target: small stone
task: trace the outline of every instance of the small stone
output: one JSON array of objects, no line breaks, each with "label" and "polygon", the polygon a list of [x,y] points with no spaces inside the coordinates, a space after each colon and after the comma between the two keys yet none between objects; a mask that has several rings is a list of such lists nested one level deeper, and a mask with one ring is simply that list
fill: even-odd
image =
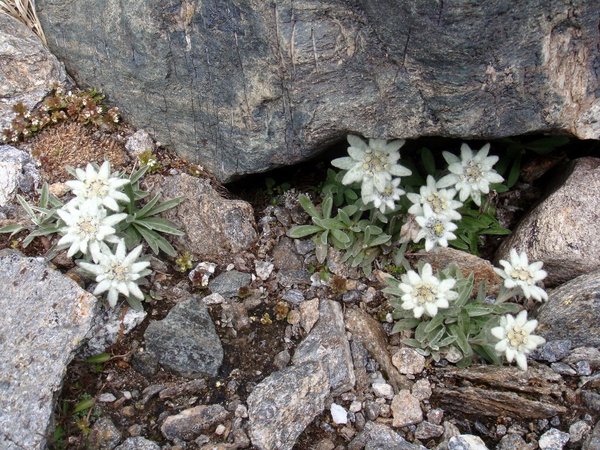
[{"label": "small stone", "polygon": [[116,401],[116,397],[111,393],[103,393],[97,397],[97,401],[103,403],[111,403],[115,401]]},{"label": "small stone", "polygon": [[125,145],[126,150],[130,153],[135,156],[139,156],[143,153],[147,151],[153,152],[156,148],[154,142],[148,132],[142,129],[138,129],[134,134],[130,136]]},{"label": "small stone", "polygon": [[29,153],[7,145],[0,145],[0,207],[3,207],[12,201],[19,190],[23,192],[30,192],[35,185],[39,184],[40,176],[36,167]]},{"label": "small stone", "polygon": [[240,272],[236,270],[230,270],[232,271],[222,273],[209,283],[209,288],[212,293],[218,293],[227,298],[231,298],[237,296],[240,288],[250,285],[252,281],[252,275],[248,273]]},{"label": "small stone", "polygon": [[96,421],[92,427],[88,440],[89,445],[93,448],[101,450],[113,450],[121,440],[121,434],[114,424],[109,418],[101,417]]},{"label": "small stone", "polygon": [[224,434],[226,430],[226,428],[223,424],[219,424],[216,428],[214,433],[220,436]]},{"label": "small stone", "polygon": [[287,315],[287,322],[291,325],[295,325],[299,323],[301,319],[301,315],[299,311],[297,310],[291,310]]},{"label": "small stone", "polygon": [[186,396],[195,395],[200,393],[207,388],[207,383],[205,379],[199,378],[201,379],[195,379],[188,382],[180,383],[160,390],[159,394],[159,398],[162,400],[181,397]]},{"label": "small stone", "polygon": [[423,414],[421,409],[419,400],[412,395],[409,390],[401,390],[398,394],[394,396],[391,406],[393,417],[393,427],[401,427],[413,424],[419,424],[423,419]]},{"label": "small stone", "polygon": [[568,364],[562,362],[558,362],[556,363],[552,363],[550,366],[554,372],[555,372],[561,375],[573,376],[577,375],[577,371],[574,369]]},{"label": "small stone", "polygon": [[565,444],[569,441],[570,435],[567,433],[562,432],[555,428],[551,428],[541,436],[538,443],[540,450],[562,450]]},{"label": "small stone", "polygon": [[427,421],[423,421],[417,425],[415,432],[415,438],[425,440],[441,436],[444,432],[444,427],[440,425],[434,424]]},{"label": "small stone", "polygon": [[432,389],[430,383],[426,377],[415,382],[412,388],[412,393],[415,397],[421,401],[426,400],[430,398],[432,394]]},{"label": "small stone", "polygon": [[372,388],[373,391],[376,396],[379,397],[388,399],[392,399],[394,397],[394,393],[393,388],[392,386],[386,383],[382,383],[376,382],[378,383],[373,383]]},{"label": "small stone", "polygon": [[498,445],[496,450],[532,450],[532,446],[527,444],[521,436],[517,434],[511,433],[503,436]]},{"label": "small stone", "polygon": [[125,417],[129,417],[130,418],[135,416],[136,415],[136,411],[134,406],[128,405],[130,406],[126,406],[121,409],[121,415]]},{"label": "small stone", "polygon": [[274,269],[274,265],[272,263],[265,261],[261,261],[255,260],[254,264],[255,266],[255,272],[258,278],[264,281],[268,279]]},{"label": "small stone", "polygon": [[330,409],[331,414],[333,422],[337,425],[344,424],[348,423],[348,414],[345,408],[338,404],[332,402]]},{"label": "small stone", "polygon": [[571,348],[571,340],[553,340],[547,342],[541,347],[533,352],[532,351],[531,357],[534,359],[544,361],[551,363],[557,362],[569,355]]},{"label": "small stone", "polygon": [[380,404],[377,403],[373,401],[366,401],[364,409],[368,420],[374,421],[379,416],[381,408]]},{"label": "small stone", "polygon": [[355,413],[361,410],[362,408],[362,402],[355,400],[350,404],[349,409],[350,411]]},{"label": "small stone", "polygon": [[569,428],[569,442],[574,444],[582,442],[586,436],[590,433],[591,427],[586,421],[581,420],[572,424]]},{"label": "small stone", "polygon": [[281,298],[286,301],[295,305],[300,305],[305,299],[304,295],[302,291],[297,289],[291,289],[289,290],[288,290],[283,294]]},{"label": "small stone", "polygon": [[272,250],[272,254],[274,267],[278,270],[298,270],[303,268],[303,258],[297,254],[292,240],[286,237],[283,237]]},{"label": "small stone", "polygon": [[291,359],[291,356],[288,350],[284,350],[280,352],[274,357],[273,363],[276,368],[280,370],[287,366]]},{"label": "small stone", "polygon": [[234,413],[236,417],[243,418],[247,418],[248,416],[248,411],[246,406],[242,404],[239,404],[236,408]]},{"label": "small stone", "polygon": [[501,424],[496,426],[496,435],[498,436],[502,436],[506,435],[507,431],[507,427],[505,425]]},{"label": "small stone", "polygon": [[202,302],[207,305],[210,305],[221,304],[225,302],[225,298],[220,294],[218,293],[214,293],[209,295],[202,298]]},{"label": "small stone", "polygon": [[463,435],[455,436],[451,438],[448,442],[448,450],[489,450],[482,439],[473,435],[465,434]]},{"label": "small stone", "polygon": [[342,299],[343,303],[355,303],[361,300],[361,294],[359,291],[355,290],[351,290],[343,294]]},{"label": "small stone", "polygon": [[597,348],[591,347],[578,347],[571,352],[570,355],[565,358],[564,363],[573,364],[583,360],[588,361],[592,370],[600,369],[600,352]]},{"label": "small stone", "polygon": [[404,347],[397,351],[392,357],[392,362],[400,372],[400,373],[413,375],[421,373],[423,371],[425,362],[425,357],[421,355],[413,349]]},{"label": "small stone", "polygon": [[446,360],[451,363],[454,364],[460,361],[463,357],[463,356],[459,349],[453,346],[450,346],[449,348],[443,355]]},{"label": "small stone", "polygon": [[57,182],[50,184],[48,187],[49,193],[59,198],[61,198],[65,195],[70,191],[70,189],[66,183],[58,182]]},{"label": "small stone", "polygon": [[309,333],[319,318],[319,298],[316,298],[303,302],[300,306],[301,319],[300,323],[305,332]]},{"label": "small stone", "polygon": [[212,405],[203,405],[184,410],[177,414],[166,418],[161,427],[161,432],[165,438],[172,441],[178,440],[193,440],[204,431],[209,429],[226,418],[228,413],[221,405],[216,404]]},{"label": "small stone", "polygon": [[436,425],[440,425],[442,422],[444,414],[443,410],[439,408],[435,408],[430,410],[427,412],[427,420],[432,423]]},{"label": "small stone", "polygon": [[120,445],[113,450],[160,450],[160,445],[155,442],[140,436],[136,437],[131,437],[127,439]]},{"label": "small stone", "polygon": [[335,445],[330,439],[326,438],[325,438],[320,441],[317,444],[314,448],[314,450],[333,450],[335,449]]},{"label": "small stone", "polygon": [[447,441],[448,440],[455,436],[459,436],[460,435],[460,431],[456,425],[449,421],[444,421],[442,425],[443,425],[444,429],[443,439]]},{"label": "small stone", "polygon": [[294,243],[297,253],[302,254],[300,255],[305,255],[315,250],[315,243],[311,240],[313,239],[296,239],[295,238]]},{"label": "small stone", "polygon": [[129,435],[133,437],[140,436],[142,433],[143,429],[142,425],[138,424],[133,424],[135,425],[131,425],[127,430]]},{"label": "small stone", "polygon": [[217,266],[216,264],[208,261],[203,261],[198,264],[189,272],[188,277],[194,286],[207,287],[210,279],[214,273]]},{"label": "small stone", "polygon": [[575,365],[576,370],[578,375],[583,376],[587,376],[591,375],[592,371],[590,365],[588,361],[582,360],[583,361],[578,361]]}]

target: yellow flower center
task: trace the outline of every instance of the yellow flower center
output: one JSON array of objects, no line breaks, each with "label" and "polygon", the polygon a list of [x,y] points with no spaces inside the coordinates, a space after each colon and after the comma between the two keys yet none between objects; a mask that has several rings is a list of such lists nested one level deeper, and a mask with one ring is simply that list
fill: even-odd
[{"label": "yellow flower center", "polygon": [[129,272],[128,268],[118,263],[112,263],[110,269],[110,273],[107,278],[113,279],[120,282],[127,281]]},{"label": "yellow flower center", "polygon": [[482,177],[482,172],[481,168],[479,164],[472,160],[468,162],[464,172],[466,178],[469,183],[475,183],[479,181]]},{"label": "yellow flower center", "polygon": [[85,235],[92,236],[96,234],[98,229],[97,224],[90,218],[83,218],[78,221],[78,226],[79,228]]},{"label": "yellow flower center", "polygon": [[444,199],[440,197],[438,193],[431,193],[426,199],[426,200],[436,214],[438,214],[446,210],[447,208],[447,201]]},{"label": "yellow flower center", "polygon": [[102,180],[96,179],[86,183],[88,189],[88,193],[93,197],[105,197],[107,193],[108,189],[107,183]]},{"label": "yellow flower center", "polygon": [[515,279],[516,280],[524,281],[530,283],[532,282],[532,277],[530,273],[527,269],[516,267],[518,268],[513,268],[513,269],[510,273],[511,278]]},{"label": "yellow flower center", "polygon": [[507,333],[507,337],[509,342],[512,347],[517,348],[522,345],[526,344],[528,340],[528,334],[519,327],[517,325]]},{"label": "yellow flower center", "polygon": [[433,233],[436,237],[441,237],[443,236],[445,231],[445,227],[443,223],[440,221],[436,220],[431,227],[431,229]]},{"label": "yellow flower center", "polygon": [[432,302],[435,300],[435,294],[434,290],[431,286],[422,284],[416,288],[416,297],[418,302],[422,304]]},{"label": "yellow flower center", "polygon": [[365,156],[363,161],[362,167],[365,173],[371,176],[378,172],[386,171],[390,169],[390,164],[386,162],[387,154],[383,152],[379,151],[374,151],[369,149],[365,151]]}]

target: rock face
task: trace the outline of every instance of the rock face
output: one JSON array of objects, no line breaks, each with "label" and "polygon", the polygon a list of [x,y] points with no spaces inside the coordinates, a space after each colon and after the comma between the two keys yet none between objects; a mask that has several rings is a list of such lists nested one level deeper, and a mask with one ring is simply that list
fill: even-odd
[{"label": "rock face", "polygon": [[0,145],[0,208],[6,206],[9,202],[13,200],[18,190],[22,192],[30,192],[40,183],[40,176],[34,161],[28,153],[8,145]]},{"label": "rock face", "polygon": [[544,261],[544,269],[549,273],[545,283],[549,285],[556,285],[596,269],[600,268],[600,240],[598,236],[600,229],[600,158],[587,157],[574,160],[571,173],[560,187],[531,211],[520,223],[509,238],[504,242],[496,255],[497,259],[509,260],[509,253],[511,248],[526,252],[530,261]]},{"label": "rock face", "polygon": [[193,297],[174,306],[164,320],[151,322],[144,333],[147,351],[156,357],[162,365],[183,376],[194,378],[205,376],[216,376],[223,359],[223,351],[221,343],[206,307],[199,298]]},{"label": "rock face", "polygon": [[30,109],[40,102],[49,91],[53,84],[65,84],[66,74],[64,67],[29,28],[12,17],[0,13],[0,130],[9,126],[14,116],[12,109],[13,105],[20,102]]},{"label": "rock face", "polygon": [[257,236],[255,229],[254,213],[250,203],[238,200],[227,200],[220,196],[211,186],[208,179],[201,179],[185,174],[176,176],[154,179],[154,184],[165,200],[177,197],[184,197],[185,201],[173,210],[167,211],[164,216],[178,224],[187,235],[175,239],[175,245],[182,251],[188,251],[199,259],[216,259],[237,253],[249,247],[255,240]]},{"label": "rock face", "polygon": [[158,140],[210,169],[222,180],[304,160],[351,131],[371,137],[407,138],[430,135],[491,138],[537,131],[567,131],[581,138],[598,138],[600,128],[595,69],[598,64],[597,1],[551,2],[536,0],[515,4],[494,0],[474,7],[470,1],[424,2],[381,0],[279,0],[271,3],[258,0],[202,1],[185,0],[166,4],[162,0],[65,2],[61,0],[37,0],[38,12],[51,49],[61,58],[77,81],[103,89],[134,125],[154,132]]},{"label": "rock face", "polygon": [[567,339],[571,341],[573,347],[583,346],[600,348],[600,324],[597,319],[600,312],[600,270],[576,278],[552,291],[549,295],[548,301],[540,308],[537,319],[539,323],[536,332],[548,340]]},{"label": "rock face", "polygon": [[79,287],[74,281],[51,269],[40,259],[28,258],[12,252],[0,251],[0,343],[0,448],[8,450],[41,449],[46,448],[46,435],[54,407],[55,396],[59,393],[67,367],[79,345],[91,328],[96,298]]}]

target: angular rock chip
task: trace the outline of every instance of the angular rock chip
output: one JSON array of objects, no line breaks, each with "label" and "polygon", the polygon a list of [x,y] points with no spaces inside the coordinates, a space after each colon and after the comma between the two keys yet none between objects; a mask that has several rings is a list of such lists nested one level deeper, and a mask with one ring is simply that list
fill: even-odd
[{"label": "angular rock chip", "polygon": [[15,252],[3,250],[0,255],[0,366],[0,448],[8,450],[41,449],[46,448],[46,436],[54,408],[54,401],[60,391],[67,366],[91,327],[96,310],[96,298],[78,286],[74,281],[55,270],[49,268],[43,259],[25,257]]},{"label": "angular rock chip", "polygon": [[203,432],[210,431],[212,427],[217,425],[226,418],[228,414],[224,407],[218,404],[212,405],[202,405],[181,411],[179,414],[167,417],[161,427],[161,431],[164,437],[170,440],[184,440],[186,441],[193,440]]},{"label": "angular rock chip", "polygon": [[253,444],[261,450],[291,450],[300,434],[325,407],[325,400],[330,392],[329,377],[326,371],[319,362],[310,362],[297,366],[291,366],[272,374],[256,386],[248,398],[249,434]]},{"label": "angular rock chip", "polygon": [[292,359],[292,365],[302,365],[310,361],[321,362],[328,372],[330,386],[334,395],[340,394],[354,387],[355,379],[353,362],[349,344],[346,335],[343,314],[340,303],[323,299],[319,307],[319,319],[309,334],[298,346]]},{"label": "angular rock chip", "polygon": [[183,376],[191,378],[198,378],[204,376],[216,376],[223,359],[223,348],[207,309],[200,298],[193,297],[174,306],[164,319],[160,321],[154,321],[149,324],[144,334],[147,352],[151,354],[165,367]]}]

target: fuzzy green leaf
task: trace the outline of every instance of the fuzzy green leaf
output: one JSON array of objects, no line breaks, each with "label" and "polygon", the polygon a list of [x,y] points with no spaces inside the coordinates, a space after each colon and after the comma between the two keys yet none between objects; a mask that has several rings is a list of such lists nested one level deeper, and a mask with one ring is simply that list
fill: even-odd
[{"label": "fuzzy green leaf", "polygon": [[147,218],[139,219],[135,220],[134,224],[135,223],[151,230],[178,236],[183,236],[185,233],[177,228],[173,223],[165,219],[160,218],[156,217],[145,217]]},{"label": "fuzzy green leaf", "polygon": [[288,237],[297,239],[305,237],[313,234],[323,230],[323,228],[319,226],[315,225],[298,225],[288,230],[287,235]]},{"label": "fuzzy green leaf", "polygon": [[178,198],[171,199],[160,203],[151,209],[146,215],[149,216],[153,216],[173,208],[184,202],[185,198],[183,197],[176,197]]},{"label": "fuzzy green leaf", "polygon": [[420,320],[415,318],[407,318],[405,319],[401,319],[396,322],[392,330],[392,334],[407,330],[411,330],[415,328],[420,322]]},{"label": "fuzzy green leaf", "polygon": [[135,223],[132,225],[135,229],[147,243],[155,254],[158,255],[160,251],[157,238],[156,239],[157,234],[146,228]]},{"label": "fuzzy green leaf", "polygon": [[26,229],[23,225],[17,224],[11,224],[0,227],[0,234],[9,233],[10,233],[10,237],[19,232]]},{"label": "fuzzy green leaf", "polygon": [[389,242],[391,240],[392,236],[386,234],[382,234],[375,237],[369,242],[368,246],[371,247],[379,246]]},{"label": "fuzzy green leaf", "polygon": [[94,355],[87,358],[86,358],[85,362],[92,364],[97,364],[104,363],[110,360],[111,359],[111,355],[107,353],[99,353],[101,354]]},{"label": "fuzzy green leaf", "polygon": [[308,196],[304,195],[300,195],[302,196],[299,196],[298,201],[302,207],[313,219],[316,218],[321,218],[320,214]]},{"label": "fuzzy green leaf", "polygon": [[332,198],[329,194],[323,201],[321,205],[322,213],[324,219],[330,219],[331,217],[332,210],[333,204],[333,200]]},{"label": "fuzzy green leaf", "polygon": [[85,399],[76,404],[74,410],[73,409],[73,414],[75,414],[88,410],[94,406],[95,404],[95,400],[93,399]]},{"label": "fuzzy green leaf", "polygon": [[350,237],[343,231],[336,229],[332,229],[331,232],[333,237],[338,240],[338,241],[344,245],[349,244],[351,241]]},{"label": "fuzzy green leaf", "polygon": [[156,194],[151,200],[146,203],[143,208],[134,213],[134,217],[137,219],[141,219],[145,217],[157,203],[160,199],[160,195]]}]

